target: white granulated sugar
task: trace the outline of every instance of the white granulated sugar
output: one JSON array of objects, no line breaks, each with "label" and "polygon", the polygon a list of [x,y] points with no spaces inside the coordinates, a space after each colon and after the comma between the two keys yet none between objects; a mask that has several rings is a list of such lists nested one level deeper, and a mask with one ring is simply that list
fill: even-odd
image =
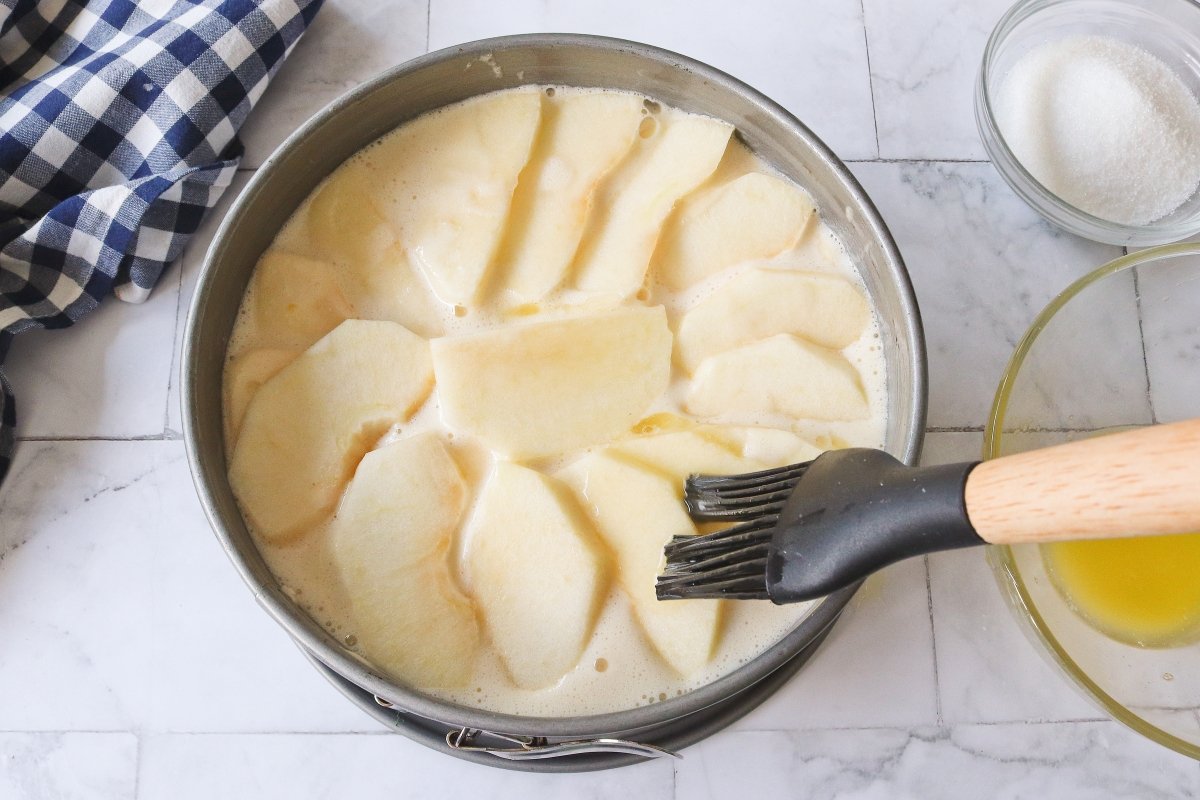
[{"label": "white granulated sugar", "polygon": [[1042,185],[1068,203],[1095,216],[1126,225],[1144,225],[1170,214],[1196,192],[1200,179],[1200,104],[1180,78],[1162,61],[1139,47],[1108,37],[1077,36],[1050,42],[1024,53],[1004,78],[995,102],[997,124],[1015,156]]}]

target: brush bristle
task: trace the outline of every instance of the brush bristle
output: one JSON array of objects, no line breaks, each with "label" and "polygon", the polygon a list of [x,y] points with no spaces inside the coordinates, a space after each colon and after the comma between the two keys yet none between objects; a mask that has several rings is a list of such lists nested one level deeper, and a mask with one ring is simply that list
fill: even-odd
[{"label": "brush bristle", "polygon": [[702,536],[675,536],[665,549],[667,561],[664,573],[657,578],[656,591],[659,599],[717,598],[767,599],[766,576],[766,562],[777,516],[769,515],[715,533]]},{"label": "brush bristle", "polygon": [[693,475],[688,478],[685,485],[685,505],[693,519],[704,521],[751,519],[767,515],[777,515],[811,462],[807,462],[774,469],[734,476]]},{"label": "brush bristle", "polygon": [[676,536],[665,546],[666,568],[655,584],[658,599],[718,598],[767,599],[766,565],[775,526],[782,509],[811,462],[807,462],[758,472],[731,476],[693,475],[686,480],[684,502],[691,517],[698,521],[746,521],[716,533],[700,536]]}]

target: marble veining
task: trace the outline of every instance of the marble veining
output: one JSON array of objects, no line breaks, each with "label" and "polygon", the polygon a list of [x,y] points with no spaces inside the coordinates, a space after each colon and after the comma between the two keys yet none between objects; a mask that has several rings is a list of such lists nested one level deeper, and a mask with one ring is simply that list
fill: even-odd
[{"label": "marble veining", "polygon": [[861,6],[854,0],[823,3],[750,0],[735,4],[712,0],[701,0],[646,3],[635,0],[611,0],[605,3],[562,3],[522,0],[499,4],[478,0],[434,0],[430,12],[430,48],[434,50],[464,41],[505,34],[546,31],[590,33],[647,42],[706,61],[761,90],[803,120],[843,158],[874,158],[877,154]]},{"label": "marble veining", "polygon": [[[6,366],[21,395],[21,443],[0,504],[0,798],[176,798],[671,797],[922,798],[958,797],[1171,798],[1200,797],[1200,766],[1106,720],[1036,653],[1006,610],[979,551],[963,551],[902,563],[869,580],[810,664],[764,705],[678,759],[584,775],[533,775],[490,769],[452,759],[382,730],[315,674],[280,628],[257,607],[208,529],[191,484],[180,434],[178,371],[183,325],[205,250],[233,199],[273,148],[325,103],[376,73],[425,51],[485,36],[547,29],[638,38],[706,60],[763,90],[813,127],[852,167],[898,239],[918,293],[930,348],[931,386],[927,464],[976,458],[992,391],[1015,342],[1040,308],[1071,281],[1122,251],[1059,233],[1026,208],[986,162],[975,137],[970,95],[984,39],[1008,2],[770,0],[592,4],[520,0],[500,5],[479,0],[329,0],[243,130],[248,152],[233,187],[145,306],[112,303],[75,330],[21,337]],[[1186,414],[1200,387],[1191,353],[1197,331],[1163,323],[1153,299],[1174,292],[1167,278],[1146,275],[1113,329],[1114,363],[1128,356],[1139,309],[1144,335],[1170,343],[1147,360],[1153,410],[1161,418]],[[1179,724],[1200,724],[1196,711],[1180,710]]]},{"label": "marble veining", "polygon": [[257,168],[282,141],[317,111],[347,91],[388,69],[426,52],[429,5],[425,0],[339,0],[325,4],[318,19],[303,36],[240,133],[247,149],[241,168]]},{"label": "marble veining", "polygon": [[853,170],[875,202],[898,243],[912,279],[922,311],[929,356],[930,378],[929,426],[933,428],[969,428],[983,425],[997,384],[1016,343],[1038,311],[1070,282],[1122,252],[1119,248],[1088,242],[1054,229],[1011,192],[989,164],[930,162],[853,164]]},{"label": "marble veining", "polygon": [[140,776],[141,797],[147,800],[208,800],[215,797],[298,797],[336,800],[362,797],[405,798],[473,796],[575,800],[616,797],[671,797],[674,778],[670,762],[655,761],[623,769],[573,775],[527,774],[461,762],[446,765],[447,757],[395,735],[384,732],[358,735],[170,734],[148,738]]},{"label": "marble veining", "polygon": [[31,798],[52,797],[58,800],[84,800],[102,797],[133,797],[136,790],[136,769],[138,754],[138,740],[134,734],[126,732],[99,733],[93,732],[33,733],[27,732],[0,732],[0,798]]},{"label": "marble veining", "polygon": [[[1129,738],[1110,721],[1048,725],[964,725],[951,728],[859,729],[806,732],[788,731],[720,734],[696,747],[696,756],[678,768],[676,791],[678,797],[714,799],[733,796],[839,798],[1017,797],[1136,798],[1168,798],[1194,796],[1200,789],[1200,773],[1194,763],[1181,759],[1168,759],[1144,741]],[[736,771],[722,768],[727,763],[738,763]]]},{"label": "marble veining", "polygon": [[986,159],[975,129],[972,97],[983,49],[992,26],[1010,4],[1008,0],[983,0],[966,4],[952,0],[931,0],[919,3],[899,3],[886,0],[863,0],[871,66],[872,86],[881,158]]},{"label": "marble veining", "polygon": [[141,437],[162,434],[167,407],[167,382],[171,360],[170,345],[178,312],[178,270],[168,270],[148,301],[135,308],[111,299],[86,318],[85,324],[62,330],[34,331],[15,338],[4,366],[19,399],[18,438],[41,437]]},{"label": "marble veining", "polygon": [[1168,422],[1195,416],[1200,395],[1200,256],[1193,256],[1138,268],[1138,299],[1142,318],[1150,396],[1156,421]]},{"label": "marble veining", "polygon": [[[872,576],[852,600],[834,629],[809,663],[771,699],[731,726],[735,730],[775,730],[887,725],[900,727],[938,722],[932,630],[926,588],[927,576],[923,560],[914,559]],[[847,684],[855,687],[851,693],[844,690]]]}]

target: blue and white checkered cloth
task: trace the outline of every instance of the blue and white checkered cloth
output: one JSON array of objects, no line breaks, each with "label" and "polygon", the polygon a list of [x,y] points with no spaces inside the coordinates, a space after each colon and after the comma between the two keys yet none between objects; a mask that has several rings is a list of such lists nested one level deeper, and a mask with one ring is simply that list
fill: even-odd
[{"label": "blue and white checkered cloth", "polygon": [[[235,134],[272,77],[317,12],[322,0],[0,0],[0,365],[15,335],[30,329],[68,327],[95,308],[111,292],[130,303],[145,300],[167,264],[174,260],[233,177],[242,151]],[[8,381],[0,373],[0,481],[10,464],[16,418],[15,403]]]}]

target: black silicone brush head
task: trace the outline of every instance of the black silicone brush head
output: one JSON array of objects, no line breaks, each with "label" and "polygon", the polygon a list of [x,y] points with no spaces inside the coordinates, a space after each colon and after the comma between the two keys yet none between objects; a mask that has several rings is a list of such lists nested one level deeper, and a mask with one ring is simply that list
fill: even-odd
[{"label": "black silicone brush head", "polygon": [[685,484],[684,504],[694,521],[746,521],[709,535],[699,536],[676,536],[665,546],[666,566],[656,585],[658,599],[683,599],[695,597],[719,597],[745,599],[764,599],[768,598],[765,575],[771,539],[781,511],[810,462],[734,476],[690,475]]},{"label": "black silicone brush head", "polygon": [[768,516],[704,536],[674,536],[665,549],[667,564],[663,574],[657,579],[656,590],[659,599],[685,599],[691,597],[720,597],[746,599],[763,599],[768,598],[766,584],[766,562],[777,517]]},{"label": "black silicone brush head", "polygon": [[710,535],[676,537],[665,547],[667,566],[656,587],[659,599],[713,598],[768,599],[780,604],[815,599],[855,582],[886,565],[914,555],[983,543],[968,521],[962,490],[974,463],[922,468],[909,468],[881,450],[849,449],[829,452],[805,464],[741,476],[694,476],[688,479],[685,502],[695,520],[743,520],[737,525]]},{"label": "black silicone brush head", "polygon": [[686,480],[684,503],[691,517],[698,521],[756,520],[768,517],[776,518],[812,461],[747,474],[726,476],[693,475]]}]

